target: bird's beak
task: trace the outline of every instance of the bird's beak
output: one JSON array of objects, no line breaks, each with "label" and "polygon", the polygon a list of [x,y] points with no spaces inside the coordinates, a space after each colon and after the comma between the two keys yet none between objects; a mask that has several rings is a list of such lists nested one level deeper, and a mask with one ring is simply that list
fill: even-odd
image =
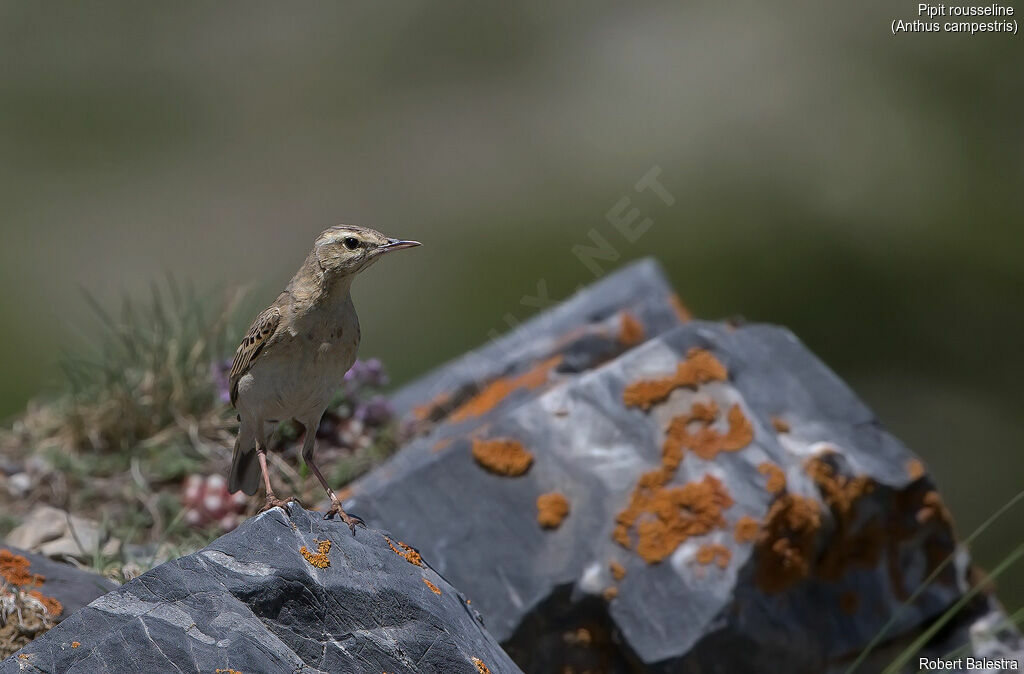
[{"label": "bird's beak", "polygon": [[410,240],[388,239],[387,243],[379,248],[383,252],[388,252],[407,248],[416,247],[422,245],[420,242]]}]

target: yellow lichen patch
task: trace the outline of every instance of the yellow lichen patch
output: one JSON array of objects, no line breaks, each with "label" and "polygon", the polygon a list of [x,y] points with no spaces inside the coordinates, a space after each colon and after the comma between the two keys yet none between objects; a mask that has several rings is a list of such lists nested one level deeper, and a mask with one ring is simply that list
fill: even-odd
[{"label": "yellow lichen patch", "polygon": [[557,492],[553,492],[540,495],[537,499],[538,523],[545,528],[558,528],[569,512],[570,508],[569,502],[564,495]]},{"label": "yellow lichen patch", "polygon": [[757,557],[756,578],[757,585],[765,592],[780,592],[808,576],[810,572],[814,549],[815,538],[821,526],[820,506],[814,499],[787,493],[777,498],[770,508],[756,544]]},{"label": "yellow lichen patch", "polygon": [[40,574],[30,572],[30,562],[26,557],[14,554],[10,549],[0,549],[0,577],[9,584],[15,586],[40,585],[45,581],[45,577]]},{"label": "yellow lichen patch", "polygon": [[643,342],[645,337],[645,330],[643,325],[634,315],[629,312],[622,312],[618,340],[620,344],[626,347],[631,347]]},{"label": "yellow lichen patch", "polygon": [[318,541],[314,540],[317,544],[317,552],[313,553],[305,546],[301,546],[299,550],[300,554],[305,558],[307,562],[314,566],[321,569],[330,566],[330,562],[328,558],[328,554],[331,547],[331,540]]},{"label": "yellow lichen patch", "polygon": [[693,387],[713,381],[726,381],[728,374],[725,366],[708,351],[700,348],[691,348],[688,352],[685,360],[678,364],[676,373],[663,378],[637,381],[627,386],[623,394],[624,404],[629,407],[639,407],[646,410],[668,398],[673,390],[684,387]]},{"label": "yellow lichen patch", "polygon": [[692,320],[692,314],[688,308],[683,303],[678,295],[673,294],[669,296],[669,302],[680,322],[685,323]]},{"label": "yellow lichen patch", "polygon": [[775,431],[779,433],[787,433],[791,430],[788,422],[778,416],[774,416],[771,420],[772,425]]},{"label": "yellow lichen patch", "polygon": [[737,522],[734,529],[734,537],[737,543],[744,543],[752,541],[756,539],[760,528],[760,523],[752,517],[748,516],[743,516]]},{"label": "yellow lichen patch", "polygon": [[626,575],[626,570],[623,565],[617,562],[613,561],[609,565],[610,570],[613,577],[616,581],[621,581]]},{"label": "yellow lichen patch", "polygon": [[422,559],[419,553],[410,546],[400,541],[398,542],[398,546],[400,546],[401,550],[389,539],[386,536],[385,539],[394,553],[402,557],[412,564],[423,567]]},{"label": "yellow lichen patch", "polygon": [[81,643],[77,641],[74,641],[70,643],[71,648],[76,649],[80,647]]},{"label": "yellow lichen patch", "polygon": [[696,561],[703,565],[708,565],[714,562],[721,568],[725,569],[728,565],[731,558],[731,551],[725,545],[719,544],[704,544],[698,550],[696,556]]},{"label": "yellow lichen patch", "polygon": [[490,670],[486,664],[483,661],[476,657],[472,657],[471,659],[473,663],[476,667],[479,674],[490,674]]},{"label": "yellow lichen patch", "polygon": [[472,441],[472,454],[475,460],[486,469],[498,475],[511,476],[518,476],[524,474],[529,468],[533,460],[533,455],[522,446],[518,441],[506,438],[499,438],[487,440],[477,438]]},{"label": "yellow lichen patch", "polygon": [[603,590],[602,595],[606,601],[610,601],[618,597],[619,589],[615,586],[609,586]]},{"label": "yellow lichen patch", "polygon": [[531,369],[517,376],[499,378],[491,382],[477,394],[456,409],[450,416],[451,421],[458,422],[474,417],[480,416],[492,410],[514,391],[522,389],[531,390],[538,388],[547,382],[550,373],[561,361],[562,356],[558,355],[541,362]]},{"label": "yellow lichen patch", "polygon": [[906,468],[907,473],[911,480],[917,480],[924,476],[926,472],[924,464],[918,459],[914,458],[907,461]]},{"label": "yellow lichen patch", "polygon": [[720,481],[709,475],[701,481],[670,487],[666,485],[672,473],[663,469],[643,474],[633,492],[629,505],[617,515],[613,538],[627,550],[634,547],[630,532],[635,527],[637,540],[635,546],[636,552],[650,564],[659,562],[671,554],[679,545],[690,537],[703,535],[724,525],[723,510],[733,505],[732,499]]},{"label": "yellow lichen patch", "polygon": [[777,494],[786,488],[786,476],[782,469],[778,466],[769,462],[764,462],[758,465],[758,472],[768,477],[764,488],[771,493]]},{"label": "yellow lichen patch", "polygon": [[242,674],[241,671],[229,668],[218,668],[214,670],[216,674]]},{"label": "yellow lichen patch", "polygon": [[437,595],[441,595],[441,590],[434,584],[430,580],[423,578],[422,580],[426,585],[433,593]]}]

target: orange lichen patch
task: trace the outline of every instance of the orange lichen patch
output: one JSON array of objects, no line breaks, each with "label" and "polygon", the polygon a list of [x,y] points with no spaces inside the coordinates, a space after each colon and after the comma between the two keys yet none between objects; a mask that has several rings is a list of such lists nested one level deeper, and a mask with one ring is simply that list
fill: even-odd
[{"label": "orange lichen patch", "polygon": [[725,524],[723,510],[733,505],[732,498],[719,480],[708,474],[702,481],[671,487],[666,486],[672,472],[662,469],[643,474],[633,492],[628,507],[617,515],[613,539],[627,549],[634,547],[629,532],[635,527],[637,536],[636,551],[649,564],[658,563],[671,554],[679,545],[690,537],[703,535]]},{"label": "orange lichen patch", "polygon": [[[737,452],[750,444],[754,437],[754,428],[738,406],[733,404],[728,413],[729,428],[724,434],[710,426],[718,414],[718,407],[713,403],[709,406],[703,406],[698,403],[686,414],[674,418],[670,424],[666,439],[664,452],[675,462],[675,467],[682,458],[681,448],[689,449],[700,458],[711,462],[720,452]],[[688,428],[693,421],[700,424],[696,431],[691,433]]]},{"label": "orange lichen patch", "polygon": [[770,508],[756,544],[757,557],[756,578],[757,585],[765,592],[780,592],[809,576],[814,549],[815,538],[821,526],[820,506],[814,499],[787,493],[777,498]]},{"label": "orange lichen patch", "polygon": [[518,441],[505,438],[499,438],[487,440],[477,438],[472,441],[472,454],[476,461],[487,470],[500,475],[509,476],[518,476],[524,474],[529,468],[533,460],[533,455],[522,446]]},{"label": "orange lichen patch", "polygon": [[952,528],[952,516],[950,512],[946,507],[940,495],[935,490],[930,490],[924,494],[922,501],[923,505],[916,513],[916,519],[922,525],[931,522],[938,522],[943,524],[948,527]]},{"label": "orange lichen patch", "polygon": [[490,674],[490,670],[486,664],[483,661],[476,657],[472,657],[471,659],[473,663],[476,667],[479,674]]},{"label": "orange lichen patch", "polygon": [[725,569],[728,565],[732,554],[727,546],[720,544],[704,544],[698,550],[696,557],[697,562],[703,565],[707,565],[715,562],[720,568]]},{"label": "orange lichen patch", "polygon": [[764,488],[769,492],[777,494],[786,488],[786,477],[784,471],[778,466],[769,462],[764,462],[758,465],[758,472],[768,477]]},{"label": "orange lichen patch", "polygon": [[478,393],[456,409],[450,416],[451,421],[456,422],[483,415],[493,409],[514,391],[522,389],[532,390],[538,388],[547,382],[550,373],[561,361],[561,355],[557,355],[541,362],[531,369],[515,377],[498,378],[491,382]]},{"label": "orange lichen patch", "polygon": [[422,580],[427,586],[431,591],[437,595],[441,595],[441,590],[434,584],[430,580],[423,578]]},{"label": "orange lichen patch", "polygon": [[614,561],[609,564],[610,570],[614,579],[617,581],[621,581],[626,575],[626,569],[619,563]]},{"label": "orange lichen patch", "polygon": [[565,496],[557,492],[552,492],[540,495],[537,499],[538,523],[545,528],[558,528],[568,514],[570,509],[569,502]]},{"label": "orange lichen patch", "polygon": [[737,522],[734,529],[734,537],[737,543],[744,543],[753,541],[757,538],[760,527],[760,523],[752,517],[748,516],[743,516]]},{"label": "orange lichen patch", "polygon": [[781,433],[788,433],[790,430],[790,426],[785,420],[778,416],[774,416],[771,420],[772,425],[776,432]]},{"label": "orange lichen patch", "polygon": [[218,668],[214,670],[216,674],[242,674],[242,671],[236,670],[229,668]]},{"label": "orange lichen patch", "polygon": [[76,649],[80,647],[81,643],[77,641],[74,641],[70,644],[71,648]]},{"label": "orange lichen patch", "polygon": [[603,590],[602,595],[606,601],[610,601],[618,597],[619,591],[616,586],[609,586]]},{"label": "orange lichen patch", "polygon": [[874,481],[868,476],[849,477],[838,473],[836,461],[838,456],[829,450],[807,461],[804,469],[817,486],[835,521],[835,529],[830,542],[823,552],[817,566],[817,576],[827,580],[839,580],[852,565],[871,567],[877,564],[885,544],[887,533],[877,517],[863,523],[859,522],[855,512],[856,504],[876,488]]},{"label": "orange lichen patch", "polygon": [[629,407],[639,407],[646,410],[668,398],[673,390],[684,387],[694,387],[712,381],[726,381],[728,373],[724,365],[707,350],[695,347],[688,351],[686,359],[679,364],[675,373],[663,378],[637,381],[627,386],[624,391],[623,398],[625,405]]},{"label": "orange lichen patch", "polygon": [[817,485],[827,505],[841,517],[848,516],[857,500],[870,493],[874,488],[874,483],[869,476],[859,476],[851,478],[838,473],[833,465],[828,460],[833,452],[826,452],[805,462],[805,471]]},{"label": "orange lichen patch", "polygon": [[840,595],[839,600],[840,609],[844,614],[851,615],[855,614],[859,608],[860,604],[860,597],[853,591],[847,591]]},{"label": "orange lichen patch", "polygon": [[62,604],[57,600],[51,597],[45,596],[36,590],[32,590],[27,593],[40,602],[48,614],[52,617],[59,616],[63,610]]},{"label": "orange lichen patch", "polygon": [[15,586],[40,585],[46,580],[43,575],[29,572],[30,562],[26,557],[14,554],[10,549],[0,549],[0,577],[9,584]]},{"label": "orange lichen patch", "polygon": [[431,449],[432,452],[438,452],[443,450],[450,446],[452,442],[452,438],[445,438],[439,440],[434,443]]},{"label": "orange lichen patch", "polygon": [[918,459],[914,458],[907,461],[905,468],[906,468],[907,473],[911,480],[917,480],[924,476],[926,472],[924,464]]},{"label": "orange lichen patch", "polygon": [[305,546],[301,546],[299,550],[300,554],[305,558],[307,562],[314,566],[321,569],[330,566],[330,562],[328,558],[328,554],[331,547],[331,540],[313,541],[317,543],[317,552],[313,553]]},{"label": "orange lichen patch", "polygon": [[715,552],[713,547],[709,544],[705,544],[700,547],[696,555],[696,561],[701,564],[705,565],[709,564],[714,560]]},{"label": "orange lichen patch", "polygon": [[669,297],[669,303],[675,312],[680,322],[686,323],[692,320],[692,314],[688,308],[684,305],[679,296],[675,294],[671,294]]},{"label": "orange lichen patch", "polygon": [[451,395],[447,393],[441,393],[426,403],[413,407],[411,412],[414,419],[421,422],[438,420],[440,412],[446,408],[451,403]]},{"label": "orange lichen patch", "polygon": [[422,559],[419,553],[410,546],[400,541],[397,543],[401,550],[389,539],[386,536],[385,539],[394,553],[404,558],[410,563],[419,566],[423,567]]},{"label": "orange lichen patch", "polygon": [[577,628],[579,629],[564,632],[562,638],[565,643],[575,645],[589,646],[593,642],[593,637],[589,629],[583,627]]},{"label": "orange lichen patch", "polygon": [[646,335],[644,326],[634,315],[629,312],[622,312],[618,340],[623,346],[630,347],[634,346],[644,341]]}]

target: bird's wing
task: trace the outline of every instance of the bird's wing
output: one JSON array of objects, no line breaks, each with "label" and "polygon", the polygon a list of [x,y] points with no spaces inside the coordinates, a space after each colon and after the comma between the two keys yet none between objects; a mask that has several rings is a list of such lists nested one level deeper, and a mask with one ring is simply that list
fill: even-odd
[{"label": "bird's wing", "polygon": [[237,349],[233,361],[229,377],[231,403],[236,404],[239,380],[251,367],[260,352],[274,334],[281,320],[281,312],[278,306],[272,306],[263,312],[255,319],[248,332]]}]

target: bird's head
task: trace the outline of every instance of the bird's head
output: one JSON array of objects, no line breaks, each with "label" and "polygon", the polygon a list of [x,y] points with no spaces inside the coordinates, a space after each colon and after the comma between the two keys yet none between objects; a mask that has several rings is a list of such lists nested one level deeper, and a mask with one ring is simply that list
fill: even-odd
[{"label": "bird's head", "polygon": [[319,265],[325,274],[335,274],[346,275],[358,273],[389,252],[421,245],[420,242],[390,238],[375,230],[364,227],[349,225],[339,225],[325,230],[317,237],[314,247],[314,254]]}]

